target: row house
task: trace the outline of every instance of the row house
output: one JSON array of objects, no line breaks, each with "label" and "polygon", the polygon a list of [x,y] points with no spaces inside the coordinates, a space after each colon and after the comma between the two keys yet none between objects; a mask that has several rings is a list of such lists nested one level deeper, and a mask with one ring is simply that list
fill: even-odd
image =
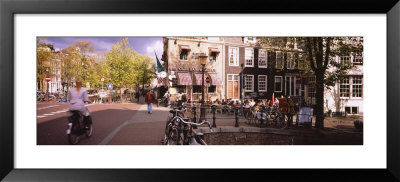
[{"label": "row house", "polygon": [[304,94],[304,85],[302,85],[302,80],[300,72],[303,64],[299,51],[295,50],[289,51],[263,47],[256,44],[257,39],[249,37],[231,37],[229,38],[225,38],[226,54],[227,54],[225,63],[226,69],[226,76],[227,80],[226,87],[226,98],[243,100],[244,99],[271,99],[273,94],[276,98],[282,95],[287,96],[291,96],[295,99],[300,99]]},{"label": "row house", "polygon": [[[57,56],[57,57],[50,60],[50,65],[49,72],[51,76],[51,80],[49,83],[49,92],[52,93],[56,93],[63,90],[63,88],[61,76],[61,68],[62,62],[60,58],[62,56]],[[61,51],[54,51],[54,54],[60,55],[61,53]]]},{"label": "row house", "polygon": [[[212,81],[210,86],[205,89],[206,99],[231,99],[235,100],[256,99],[271,99],[273,94],[275,97],[286,96],[291,96],[296,103],[304,105],[305,104],[311,105],[315,104],[315,77],[303,74],[305,62],[302,55],[302,51],[297,49],[287,49],[283,50],[272,47],[264,47],[259,45],[256,38],[248,37],[164,37],[164,52],[162,58],[169,75],[172,82],[166,86],[174,98],[179,93],[186,93],[192,100],[199,101],[201,98],[201,67],[198,55],[204,52],[208,58],[206,66],[206,76],[210,77]],[[338,62],[342,62],[351,63],[355,65],[353,69],[348,72],[347,77],[330,88],[325,90],[324,107],[326,112],[330,111],[335,112],[346,112],[352,114],[357,114],[362,113],[363,109],[362,89],[363,87],[362,55],[351,55],[347,56],[338,56],[331,58]]]},{"label": "row house", "polygon": [[[51,79],[50,82],[45,82],[45,78],[36,84],[37,86],[37,90],[46,91],[48,87],[48,89],[49,93],[55,93],[61,90],[62,90],[61,73],[61,66],[62,62],[60,58],[60,56],[55,56],[44,62],[43,65],[45,69],[45,72],[49,75]],[[54,49],[54,48],[51,44],[46,46],[38,48],[52,53],[55,55],[59,55],[62,53],[59,51]]]}]

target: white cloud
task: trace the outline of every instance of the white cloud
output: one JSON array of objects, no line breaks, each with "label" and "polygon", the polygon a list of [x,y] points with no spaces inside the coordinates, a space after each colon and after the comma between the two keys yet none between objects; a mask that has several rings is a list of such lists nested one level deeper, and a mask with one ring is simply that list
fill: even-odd
[{"label": "white cloud", "polygon": [[151,57],[156,61],[155,57],[154,52],[155,51],[160,61],[163,51],[163,45],[162,41],[157,41],[152,45],[151,45],[146,48],[147,54]]}]

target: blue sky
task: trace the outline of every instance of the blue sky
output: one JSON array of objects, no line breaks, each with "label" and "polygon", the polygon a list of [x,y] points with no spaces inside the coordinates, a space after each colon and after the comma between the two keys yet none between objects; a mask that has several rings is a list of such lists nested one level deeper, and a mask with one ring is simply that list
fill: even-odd
[{"label": "blue sky", "polygon": [[[94,48],[94,53],[102,52],[104,51],[108,51],[111,49],[112,45],[126,37],[47,37],[45,42],[54,44],[55,49],[63,49],[71,45],[80,40],[91,41]],[[155,59],[154,49],[157,55],[160,60],[162,55],[163,50],[162,37],[128,37],[129,43],[137,53],[147,55]]]}]

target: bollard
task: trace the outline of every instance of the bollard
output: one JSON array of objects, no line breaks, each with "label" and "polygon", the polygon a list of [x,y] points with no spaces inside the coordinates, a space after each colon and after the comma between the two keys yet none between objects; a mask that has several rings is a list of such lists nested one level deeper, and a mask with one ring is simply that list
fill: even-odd
[{"label": "bollard", "polygon": [[260,127],[261,128],[264,122],[264,119],[265,107],[266,106],[262,105],[261,110],[261,114]]},{"label": "bollard", "polygon": [[215,117],[216,111],[216,105],[214,105],[212,106],[213,118],[213,122],[212,127],[215,128],[216,128],[216,115]]},{"label": "bollard", "polygon": [[235,107],[235,127],[239,127],[238,118],[238,109],[239,108]]},{"label": "bollard", "polygon": [[[196,106],[193,106],[193,122],[196,123]],[[197,129],[197,125],[195,125],[194,124],[193,129]]]}]

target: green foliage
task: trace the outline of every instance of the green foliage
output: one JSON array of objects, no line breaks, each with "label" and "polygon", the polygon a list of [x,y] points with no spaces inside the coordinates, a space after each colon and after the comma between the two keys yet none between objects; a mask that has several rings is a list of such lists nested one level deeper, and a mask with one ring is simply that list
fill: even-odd
[{"label": "green foliage", "polygon": [[[82,81],[90,83],[90,87],[98,87],[102,85],[101,78],[105,78],[104,84],[108,84],[109,79],[115,88],[127,88],[143,84],[149,84],[151,80],[155,75],[155,65],[154,61],[151,57],[139,54],[130,46],[127,38],[124,38],[112,46],[111,50],[103,53],[93,54],[94,49],[90,41],[78,41],[62,50],[59,59],[61,59],[61,80],[67,82],[67,88],[77,79],[82,79]],[[52,59],[58,58],[57,55],[52,53],[53,45],[48,45],[45,43],[45,39],[37,39],[37,65],[37,73],[38,80],[43,80],[45,75],[45,63]]]},{"label": "green foliage", "polygon": [[130,46],[127,38],[125,38],[113,45],[111,51],[106,53],[106,69],[107,69],[106,73],[109,79],[111,79],[111,83],[117,87],[122,87],[132,85],[132,79],[134,72],[134,60],[137,54]]}]

